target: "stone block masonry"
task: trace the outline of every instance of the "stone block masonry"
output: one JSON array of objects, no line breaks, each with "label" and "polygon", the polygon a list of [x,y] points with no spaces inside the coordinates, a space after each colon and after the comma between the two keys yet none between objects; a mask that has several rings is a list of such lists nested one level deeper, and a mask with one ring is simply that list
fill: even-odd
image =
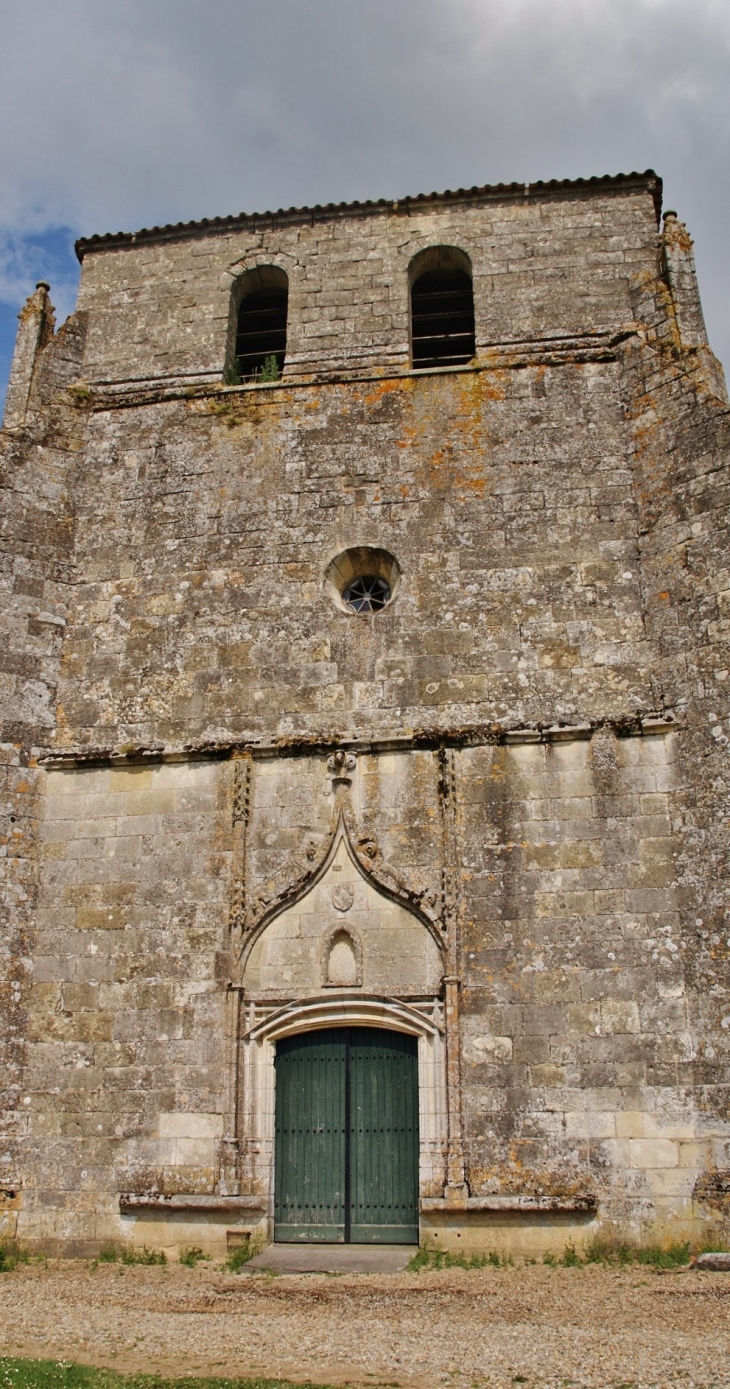
[{"label": "stone block masonry", "polygon": [[[652,173],[583,182],[477,189],[430,198],[242,217],[84,240],[78,312],[57,331],[44,285],[23,310],[2,443],[0,710],[2,839],[0,1229],[45,1250],[93,1254],[108,1239],[225,1252],[228,1242],[271,1235],[275,1198],[275,1056],[281,1039],[327,1026],[395,1028],[417,1038],[421,1236],[445,1246],[540,1251],[603,1229],[656,1238],[730,1232],[730,920],[728,906],[727,404],[721,370],[707,344],[688,233],[673,213],[659,230],[660,181]],[[476,355],[461,365],[412,370],[409,297],[415,257],[438,247],[471,265]],[[289,286],[286,353],[280,380],[230,385],[241,284],[283,271]],[[366,555],[392,586],[381,610],[358,614],[333,587],[332,573],[352,576]]]}]

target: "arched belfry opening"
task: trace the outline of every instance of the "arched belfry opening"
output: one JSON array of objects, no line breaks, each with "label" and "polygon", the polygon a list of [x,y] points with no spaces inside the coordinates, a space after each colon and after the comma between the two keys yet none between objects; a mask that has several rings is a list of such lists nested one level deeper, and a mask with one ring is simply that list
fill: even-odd
[{"label": "arched belfry opening", "polygon": [[257,267],[244,273],[235,284],[234,291],[236,314],[235,345],[232,364],[229,373],[233,382],[277,381],[283,373],[286,354],[288,302],[288,278],[284,270],[277,266],[270,265]]},{"label": "arched belfry opening", "polygon": [[411,355],[413,368],[428,368],[464,365],[474,357],[476,351],[474,306],[471,262],[465,252],[455,247],[440,246],[427,248],[414,259],[409,270],[411,321]]}]

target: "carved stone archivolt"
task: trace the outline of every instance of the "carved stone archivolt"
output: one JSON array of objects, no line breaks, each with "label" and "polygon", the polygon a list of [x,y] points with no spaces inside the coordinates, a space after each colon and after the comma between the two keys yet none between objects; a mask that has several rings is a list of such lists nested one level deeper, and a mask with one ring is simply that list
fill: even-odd
[{"label": "carved stone archivolt", "polygon": [[250,755],[234,759],[233,766],[233,781],[231,811],[233,834],[233,876],[229,916],[229,925],[231,930],[242,930],[245,925],[245,886],[247,878],[246,852],[247,848],[247,835],[251,804],[252,762]]},{"label": "carved stone archivolt", "polygon": [[[320,840],[311,837],[299,854],[293,856],[285,873],[255,890],[246,899],[246,882],[240,861],[234,876],[230,921],[232,929],[240,933],[243,954],[260,930],[279,913],[303,897],[324,874],[340,839],[345,838],[350,854],[365,878],[384,894],[413,912],[441,943],[444,933],[441,893],[433,884],[411,883],[384,858],[380,847],[373,835],[360,832],[350,792],[358,763],[353,753],[338,749],[326,761],[334,803],[328,831]],[[234,794],[234,811],[239,807],[244,830],[248,825],[251,797],[251,773],[237,772]],[[332,890],[338,895],[332,904],[337,912],[347,911],[349,890],[343,885]]]}]

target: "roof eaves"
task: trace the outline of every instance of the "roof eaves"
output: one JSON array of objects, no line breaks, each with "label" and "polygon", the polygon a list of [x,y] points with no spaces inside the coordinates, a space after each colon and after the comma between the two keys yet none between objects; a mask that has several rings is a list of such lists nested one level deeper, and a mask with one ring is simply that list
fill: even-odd
[{"label": "roof eaves", "polygon": [[642,186],[652,194],[658,223],[660,219],[662,194],[662,179],[651,169],[642,172],[571,179],[554,179],[529,183],[511,182],[410,195],[400,199],[385,199],[319,204],[251,214],[245,213],[143,228],[137,231],[100,234],[79,238],[74,245],[78,259],[82,262],[86,252],[135,245],[141,242],[180,239],[200,232],[252,228],[266,222],[272,226],[289,221],[313,221],[340,214],[364,214],[385,209],[395,211],[415,205],[473,200],[498,200],[518,197],[528,200],[533,197],[563,192],[620,190],[630,186]]}]

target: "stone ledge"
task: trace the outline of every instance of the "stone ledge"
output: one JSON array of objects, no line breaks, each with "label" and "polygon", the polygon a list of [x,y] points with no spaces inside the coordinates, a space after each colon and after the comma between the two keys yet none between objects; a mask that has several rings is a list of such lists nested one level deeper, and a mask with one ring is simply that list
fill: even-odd
[{"label": "stone ledge", "polygon": [[49,770],[133,766],[138,765],[230,760],[236,753],[247,753],[256,761],[286,756],[303,756],[345,748],[361,754],[442,747],[469,747],[587,741],[600,729],[609,728],[620,738],[649,736],[681,730],[684,726],[672,712],[600,716],[586,723],[508,727],[494,721],[454,727],[415,729],[405,734],[387,733],[365,737],[346,734],[336,737],[325,733],[308,736],[281,737],[274,742],[239,741],[207,742],[166,747],[141,745],[122,749],[110,745],[46,750],[38,756],[38,765]]},{"label": "stone ledge", "polygon": [[134,383],[89,381],[74,383],[89,390],[89,399],[84,398],[83,405],[95,413],[179,401],[218,401],[224,405],[232,398],[254,394],[259,401],[266,392],[309,391],[332,386],[418,380],[430,377],[523,369],[534,365],[559,367],[594,362],[613,362],[618,360],[623,343],[639,336],[633,325],[614,332],[587,332],[573,338],[536,340],[526,343],[484,345],[481,360],[463,365],[422,368],[384,364],[377,368],[368,364],[334,367],[310,367],[309,371],[289,374],[275,382],[247,382],[235,386],[223,384],[217,372],[215,381],[194,379],[153,378]]},{"label": "stone ledge", "polygon": [[159,1212],[196,1211],[221,1211],[225,1212],[248,1211],[266,1211],[266,1203],[263,1198],[256,1196],[226,1196],[211,1194],[175,1194],[170,1196],[159,1194],[144,1194],[122,1193],[119,1197],[119,1205],[121,1213],[133,1213],[144,1210],[151,1210]]},{"label": "stone ledge", "polygon": [[441,1212],[501,1212],[505,1211],[528,1212],[593,1212],[597,1210],[598,1202],[596,1196],[591,1194],[571,1196],[545,1195],[494,1195],[468,1197],[465,1203],[443,1198],[421,1198],[420,1209],[423,1214]]}]

